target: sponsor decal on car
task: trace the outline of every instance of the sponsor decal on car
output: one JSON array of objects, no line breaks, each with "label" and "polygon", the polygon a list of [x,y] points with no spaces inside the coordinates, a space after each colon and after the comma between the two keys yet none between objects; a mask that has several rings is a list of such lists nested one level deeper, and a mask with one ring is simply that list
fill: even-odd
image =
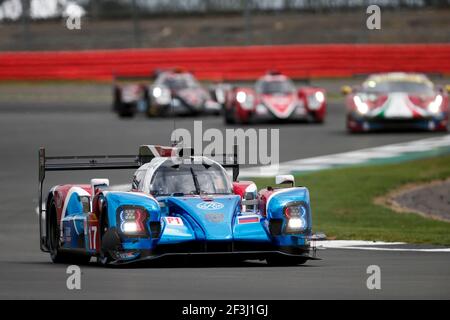
[{"label": "sponsor decal on car", "polygon": [[183,226],[184,224],[181,218],[177,217],[164,217],[165,220],[168,225],[172,225]]},{"label": "sponsor decal on car", "polygon": [[218,202],[212,201],[205,201],[198,204],[197,203],[197,208],[204,210],[218,210],[223,208],[224,206],[223,204]]},{"label": "sponsor decal on car", "polygon": [[224,214],[220,213],[206,213],[205,216],[206,220],[213,223],[218,223],[223,222],[224,218]]},{"label": "sponsor decal on car", "polygon": [[259,221],[259,216],[243,216],[238,218],[238,224],[254,223],[258,223]]}]

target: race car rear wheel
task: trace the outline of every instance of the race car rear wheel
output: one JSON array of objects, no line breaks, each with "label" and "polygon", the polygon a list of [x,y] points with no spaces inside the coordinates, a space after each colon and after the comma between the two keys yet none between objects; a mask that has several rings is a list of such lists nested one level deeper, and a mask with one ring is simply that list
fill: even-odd
[{"label": "race car rear wheel", "polygon": [[49,248],[50,252],[50,257],[54,263],[66,263],[81,264],[85,264],[89,262],[91,257],[88,255],[79,254],[75,254],[67,252],[63,252],[60,247],[60,229],[57,221],[56,206],[53,199],[50,206],[48,225]]},{"label": "race car rear wheel", "polygon": [[274,256],[272,257],[267,257],[266,260],[267,264],[271,266],[293,266],[305,264],[308,259],[300,257],[280,256]]}]

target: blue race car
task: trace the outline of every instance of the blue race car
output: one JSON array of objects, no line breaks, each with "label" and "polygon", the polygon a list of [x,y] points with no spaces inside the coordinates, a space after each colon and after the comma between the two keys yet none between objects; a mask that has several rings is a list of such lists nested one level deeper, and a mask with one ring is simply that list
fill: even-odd
[{"label": "blue race car", "polygon": [[[39,193],[40,245],[42,251],[49,252],[53,263],[86,263],[94,256],[102,265],[141,262],[175,256],[225,257],[228,261],[239,260],[266,260],[269,264],[298,265],[315,258],[315,251],[311,243],[313,239],[310,201],[308,189],[304,187],[294,187],[293,177],[289,175],[277,176],[277,184],[290,183],[290,187],[280,189],[269,187],[258,192],[255,183],[248,181],[238,181],[237,147],[233,155],[223,155],[221,163],[209,157],[193,156],[181,157],[184,149],[145,145],[140,147],[138,156],[82,156],[46,157],[43,147],[39,152]],[[109,179],[92,179],[90,184],[78,185],[70,184],[58,185],[51,188],[44,205],[42,193],[46,171],[78,170],[97,170],[102,169],[135,169],[131,187],[126,191],[119,191],[109,186]],[[227,169],[232,169],[232,175],[228,174]]]}]

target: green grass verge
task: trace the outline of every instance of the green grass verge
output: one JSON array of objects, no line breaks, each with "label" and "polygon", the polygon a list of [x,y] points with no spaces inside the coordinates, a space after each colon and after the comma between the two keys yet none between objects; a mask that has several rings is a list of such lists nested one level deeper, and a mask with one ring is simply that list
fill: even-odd
[{"label": "green grass verge", "polygon": [[[378,165],[327,170],[303,175],[296,176],[296,183],[308,187],[310,191],[313,216],[313,227],[315,231],[322,231],[330,238],[393,241],[400,241],[412,243],[424,243],[450,245],[450,223],[423,218],[415,214],[399,213],[373,203],[374,198],[385,195],[390,191],[408,183],[418,183],[450,177],[450,156],[443,156],[427,159],[388,165]],[[259,187],[273,185],[273,179],[254,179]]]}]

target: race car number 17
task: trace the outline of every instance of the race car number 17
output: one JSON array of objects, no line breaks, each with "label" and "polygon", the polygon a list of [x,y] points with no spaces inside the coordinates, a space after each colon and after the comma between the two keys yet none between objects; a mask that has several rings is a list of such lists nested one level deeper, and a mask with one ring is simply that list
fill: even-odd
[{"label": "race car number 17", "polygon": [[96,242],[97,230],[97,226],[91,226],[90,225],[88,234],[89,242],[89,250],[96,250]]}]

